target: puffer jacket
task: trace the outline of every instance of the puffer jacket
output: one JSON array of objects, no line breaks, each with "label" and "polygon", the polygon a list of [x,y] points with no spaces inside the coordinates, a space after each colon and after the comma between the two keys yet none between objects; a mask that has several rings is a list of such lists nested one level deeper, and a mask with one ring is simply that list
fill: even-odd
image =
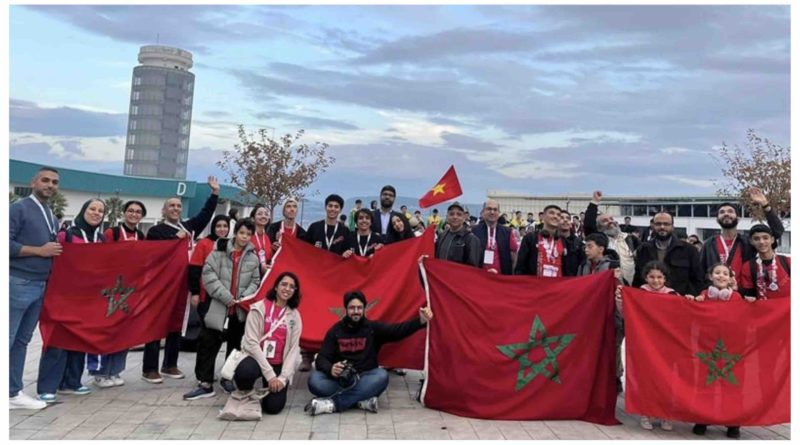
[{"label": "puffer jacket", "polygon": [[[219,238],[216,243],[214,251],[207,258],[203,268],[202,275],[203,283],[210,301],[209,309],[204,318],[205,327],[222,332],[228,312],[228,304],[235,299],[255,293],[260,283],[260,274],[259,259],[252,245],[248,244],[243,251],[239,263],[237,277],[237,295],[231,295],[231,287],[233,263],[233,239]],[[243,322],[248,314],[242,309],[237,307],[236,311],[239,320]]]}]

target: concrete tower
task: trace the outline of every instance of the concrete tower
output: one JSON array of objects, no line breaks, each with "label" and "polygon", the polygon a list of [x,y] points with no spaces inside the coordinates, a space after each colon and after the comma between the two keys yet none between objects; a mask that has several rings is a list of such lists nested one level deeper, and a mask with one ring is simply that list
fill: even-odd
[{"label": "concrete tower", "polygon": [[133,69],[133,74],[125,155],[124,175],[179,179],[186,179],[194,84],[194,74],[188,71],[192,66],[192,54],[188,51],[166,46],[149,45],[141,47],[138,57],[140,64]]}]

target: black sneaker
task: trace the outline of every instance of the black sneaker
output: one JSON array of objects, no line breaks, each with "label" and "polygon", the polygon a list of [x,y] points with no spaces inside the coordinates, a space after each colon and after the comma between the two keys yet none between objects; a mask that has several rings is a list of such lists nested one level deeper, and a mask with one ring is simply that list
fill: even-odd
[{"label": "black sneaker", "polygon": [[183,399],[189,401],[196,400],[204,398],[214,397],[215,393],[211,385],[206,386],[200,382],[195,389],[183,395]]},{"label": "black sneaker", "polygon": [[730,438],[737,439],[741,437],[740,427],[734,426],[727,428],[726,436]]},{"label": "black sneaker", "polygon": [[231,394],[236,389],[234,383],[230,380],[224,379],[220,379],[220,385],[225,393],[227,394]]},{"label": "black sneaker", "polygon": [[701,424],[697,424],[693,426],[692,432],[696,435],[705,435],[707,429],[707,425]]}]

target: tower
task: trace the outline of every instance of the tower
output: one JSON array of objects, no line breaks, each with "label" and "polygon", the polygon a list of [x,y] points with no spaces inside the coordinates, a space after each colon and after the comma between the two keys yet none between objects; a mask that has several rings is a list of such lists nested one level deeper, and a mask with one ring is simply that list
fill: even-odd
[{"label": "tower", "polygon": [[124,167],[124,175],[179,179],[186,179],[194,86],[194,74],[188,71],[193,66],[192,53],[177,48],[155,45],[141,46],[138,59],[141,65],[134,67],[131,92]]}]

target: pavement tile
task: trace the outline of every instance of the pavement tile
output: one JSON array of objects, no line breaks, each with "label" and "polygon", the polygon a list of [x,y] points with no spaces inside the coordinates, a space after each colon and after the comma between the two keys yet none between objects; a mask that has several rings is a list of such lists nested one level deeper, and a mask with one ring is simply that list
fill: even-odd
[{"label": "pavement tile", "polygon": [[28,439],[39,431],[35,429],[29,429],[15,428],[10,430],[9,439],[12,440],[23,440]]},{"label": "pavement tile", "polygon": [[285,431],[280,435],[280,440],[309,440],[311,435],[310,431],[306,432],[294,431]]},{"label": "pavement tile", "polygon": [[120,424],[116,423],[109,426],[98,434],[94,439],[103,440],[119,440],[124,439],[128,436],[133,433],[137,426],[133,424]]},{"label": "pavement tile", "polygon": [[61,439],[71,431],[68,429],[59,428],[61,429],[51,429],[41,430],[30,436],[29,439],[36,440],[57,440]]},{"label": "pavement tile", "polygon": [[102,429],[92,428],[83,428],[79,427],[74,429],[62,438],[65,440],[89,440],[93,439],[102,432]]}]

